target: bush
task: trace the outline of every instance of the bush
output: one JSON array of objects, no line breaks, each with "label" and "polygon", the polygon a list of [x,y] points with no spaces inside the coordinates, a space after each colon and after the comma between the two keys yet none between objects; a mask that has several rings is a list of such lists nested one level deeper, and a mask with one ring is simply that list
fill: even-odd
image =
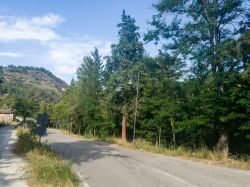
[{"label": "bush", "polygon": [[55,152],[52,151],[49,147],[38,142],[38,137],[34,135],[27,129],[22,128],[18,128],[17,131],[18,140],[15,145],[14,150],[15,153],[24,155],[26,157],[28,164],[26,168],[28,172],[28,179],[32,186],[40,185],[45,186],[58,186],[62,187],[75,186],[79,186],[79,180],[77,176],[72,169],[72,166],[68,163],[64,161],[59,159]]},{"label": "bush", "polygon": [[17,129],[17,133],[18,141],[16,143],[14,148],[14,152],[17,154],[25,154],[32,150],[36,147],[40,146],[37,140],[37,137],[31,134],[29,130],[24,128],[19,128]]},{"label": "bush", "polygon": [[29,162],[30,177],[31,177],[33,183],[36,183],[44,185],[49,184],[56,186],[77,186],[79,182],[79,180],[76,175],[72,170],[71,165],[59,159],[58,158],[52,151],[46,148],[42,147],[43,148],[37,148],[33,150],[27,154],[27,158]]}]

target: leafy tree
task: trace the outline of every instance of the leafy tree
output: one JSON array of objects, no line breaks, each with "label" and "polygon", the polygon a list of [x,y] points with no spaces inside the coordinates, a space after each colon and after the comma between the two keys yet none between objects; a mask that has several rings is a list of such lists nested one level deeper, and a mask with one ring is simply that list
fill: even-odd
[{"label": "leafy tree", "polygon": [[19,115],[23,117],[23,121],[25,122],[27,117],[32,117],[34,115],[35,109],[35,103],[29,98],[22,97],[18,96],[15,101],[15,103],[14,107],[16,110],[16,114]]},{"label": "leafy tree", "polygon": [[[131,123],[134,119],[136,88],[136,81],[140,74],[137,127],[136,132],[139,137],[161,146],[183,146],[194,149],[204,146],[212,150],[215,146],[227,156],[229,147],[231,153],[249,153],[250,112],[249,75],[250,69],[249,62],[249,16],[245,16],[244,8],[241,1],[233,1],[229,0],[221,1],[214,0],[210,1],[203,0],[197,1],[179,1],[161,0],[154,5],[160,14],[154,16],[151,24],[156,27],[145,35],[145,40],[163,43],[162,49],[156,57],[145,56],[143,45],[140,41],[139,27],[135,25],[135,19],[123,12],[118,34],[119,38],[118,43],[112,45],[111,55],[106,58],[105,66],[96,48],[89,56],[84,57],[83,62],[77,72],[78,81],[72,80],[70,85],[64,93],[60,101],[50,107],[50,106],[42,102],[40,106],[40,111],[51,111],[51,119],[55,127],[60,126],[76,133],[83,134],[87,133],[101,137],[120,134],[122,128],[123,130],[122,136],[124,140],[132,135]],[[32,98],[32,101],[37,101],[36,97],[26,93],[24,98]],[[25,93],[18,89],[18,93]]]},{"label": "leafy tree", "polygon": [[242,26],[241,27],[240,31],[241,35],[238,41],[238,45],[240,46],[240,50],[241,56],[243,63],[243,65],[245,69],[249,68],[250,60],[250,51],[249,53],[250,43],[250,13],[247,14],[247,19],[246,21],[241,23]]},{"label": "leafy tree", "polygon": [[192,63],[194,68],[198,69],[205,74],[210,76],[214,94],[212,95],[217,97],[216,98],[212,97],[209,99],[208,104],[213,106],[213,115],[209,116],[210,122],[219,128],[220,135],[217,148],[226,155],[228,155],[229,132],[230,124],[220,120],[221,116],[225,116],[230,115],[226,112],[225,104],[228,100],[223,96],[226,94],[225,83],[227,81],[228,73],[232,71],[237,71],[243,68],[241,62],[238,58],[238,55],[232,57],[231,52],[234,51],[235,41],[240,27],[235,25],[235,22],[240,23],[244,10],[242,5],[243,1],[241,0],[233,1],[229,0],[221,1],[214,0],[214,1],[201,0],[197,1],[183,1],[161,0],[154,5],[159,14],[153,17],[153,21],[151,23],[156,29],[151,31],[145,36],[146,41],[165,39],[168,41],[163,47],[174,54],[180,55],[184,58],[189,59]]}]

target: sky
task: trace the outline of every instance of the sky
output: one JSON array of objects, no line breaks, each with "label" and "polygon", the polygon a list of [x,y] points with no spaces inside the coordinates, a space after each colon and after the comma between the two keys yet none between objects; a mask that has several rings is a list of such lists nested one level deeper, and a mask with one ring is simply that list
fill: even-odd
[{"label": "sky", "polygon": [[[125,9],[127,14],[136,19],[136,23],[140,28],[141,36],[151,27],[148,23],[156,12],[152,7],[153,0],[21,0],[0,0],[0,66],[15,65],[42,67],[46,68],[57,76],[69,83],[71,79],[76,77],[76,70],[82,62],[84,56],[90,55],[90,51],[97,47],[103,57],[110,54],[110,45],[117,42],[118,38],[118,32],[117,25],[121,20],[122,9]],[[145,45],[147,52],[151,55],[158,53],[155,45],[151,43]]]}]

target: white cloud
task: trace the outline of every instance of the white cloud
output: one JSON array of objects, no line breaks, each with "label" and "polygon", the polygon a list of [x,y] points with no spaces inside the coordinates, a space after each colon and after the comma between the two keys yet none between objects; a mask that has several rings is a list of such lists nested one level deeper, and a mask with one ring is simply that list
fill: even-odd
[{"label": "white cloud", "polygon": [[12,52],[1,52],[0,50],[0,57],[9,57],[16,58],[23,57],[23,55],[18,53]]},{"label": "white cloud", "polygon": [[[4,43],[4,45],[13,45],[17,41],[39,41],[34,44],[32,44],[30,49],[25,49],[26,53],[2,52],[0,50],[0,57],[10,57],[14,58],[23,57],[33,57],[36,61],[31,63],[36,63],[44,65],[50,69],[57,75],[61,77],[70,76],[75,76],[76,71],[82,62],[83,57],[92,54],[90,53],[96,46],[98,48],[101,55],[104,56],[108,55],[110,51],[111,42],[105,40],[101,40],[91,37],[85,35],[81,37],[79,34],[75,34],[64,36],[58,33],[55,28],[64,21],[63,17],[59,15],[51,13],[42,16],[34,17],[20,17],[0,16],[0,42]],[[40,49],[41,47],[41,51],[37,52],[32,52],[35,48]],[[20,47],[20,51],[24,50]]]},{"label": "white cloud", "polygon": [[64,20],[65,19],[61,16],[56,14],[50,13],[49,14],[39,17],[33,17],[31,20],[31,22],[33,25],[42,26],[54,27],[63,22]]},{"label": "white cloud", "polygon": [[71,74],[75,73],[77,69],[80,65],[84,56],[90,55],[90,52],[94,50],[95,47],[99,48],[100,54],[104,56],[109,54],[110,52],[110,47],[111,43],[107,41],[103,41],[87,37],[79,39],[74,39],[74,41],[65,39],[57,42],[47,44],[49,48],[48,61],[52,63],[56,73],[59,74]]},{"label": "white cloud", "polygon": [[62,17],[58,15],[49,13],[49,14],[40,17],[26,18],[1,16],[0,19],[0,41],[4,42],[8,41],[25,40],[30,40],[47,41],[56,40],[61,38],[61,36],[52,29],[63,21]]}]

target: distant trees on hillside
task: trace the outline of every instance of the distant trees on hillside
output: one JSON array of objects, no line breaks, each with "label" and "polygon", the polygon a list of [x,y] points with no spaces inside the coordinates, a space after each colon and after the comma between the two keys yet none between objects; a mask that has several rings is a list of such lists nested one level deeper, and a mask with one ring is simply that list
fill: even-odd
[{"label": "distant trees on hillside", "polygon": [[[41,103],[47,103],[48,106],[54,102],[58,101],[62,93],[62,88],[66,88],[68,85],[63,81],[56,77],[50,72],[42,68],[10,65],[6,67],[0,67],[0,108],[13,108],[17,110],[17,114],[24,117],[35,117],[40,111],[40,107]],[[3,71],[5,72],[3,76]]]}]

